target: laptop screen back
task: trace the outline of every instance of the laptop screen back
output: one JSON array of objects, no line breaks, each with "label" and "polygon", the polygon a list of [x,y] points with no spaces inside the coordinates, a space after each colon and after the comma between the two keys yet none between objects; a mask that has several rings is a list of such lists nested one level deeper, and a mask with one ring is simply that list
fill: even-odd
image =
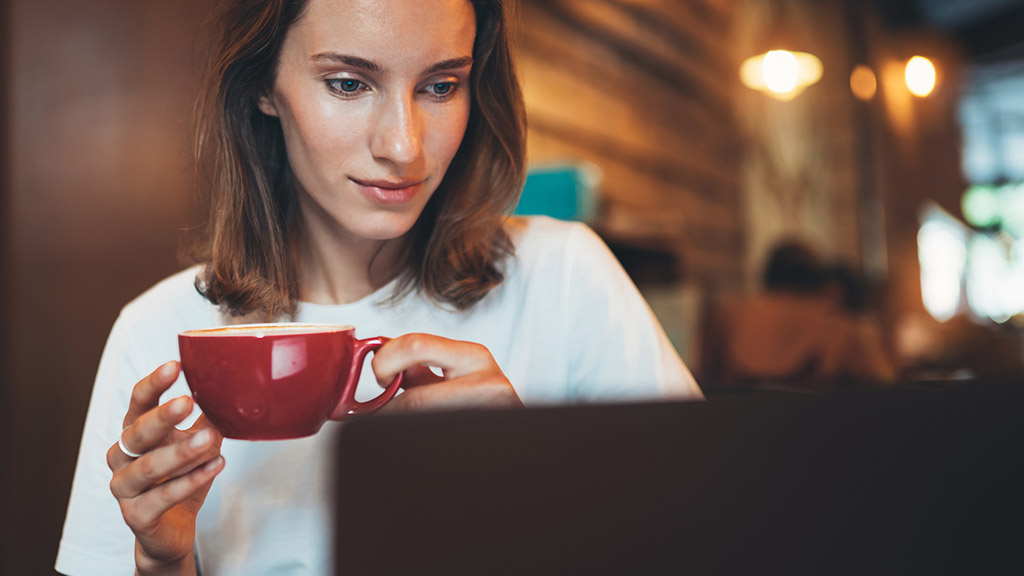
[{"label": "laptop screen back", "polygon": [[541,409],[367,417],[348,424],[337,446],[336,563],[339,574],[744,574],[766,572],[817,574],[1024,573],[1024,438],[1019,390],[994,392],[863,393],[824,398],[754,398],[691,403],[584,406]]}]

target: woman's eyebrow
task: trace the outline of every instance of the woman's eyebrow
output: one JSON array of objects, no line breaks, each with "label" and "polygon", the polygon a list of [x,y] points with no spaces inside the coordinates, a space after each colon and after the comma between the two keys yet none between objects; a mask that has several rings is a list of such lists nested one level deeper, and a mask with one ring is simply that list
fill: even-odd
[{"label": "woman's eyebrow", "polygon": [[314,61],[325,61],[338,63],[372,72],[379,73],[383,71],[383,67],[378,63],[356,56],[343,54],[332,52],[325,52],[311,56],[310,59]]},{"label": "woman's eyebrow", "polygon": [[472,65],[474,60],[470,55],[457,58],[449,59],[438,62],[428,67],[424,72],[426,74],[430,74],[441,71],[458,69]]},{"label": "woman's eyebrow", "polygon": [[[323,52],[311,56],[310,59],[314,61],[324,61],[338,63],[376,73],[383,73],[383,66],[375,62],[361,57],[333,52]],[[470,55],[461,57],[443,60],[433,64],[424,71],[424,74],[430,74],[441,71],[458,69],[472,65],[474,60]]]}]

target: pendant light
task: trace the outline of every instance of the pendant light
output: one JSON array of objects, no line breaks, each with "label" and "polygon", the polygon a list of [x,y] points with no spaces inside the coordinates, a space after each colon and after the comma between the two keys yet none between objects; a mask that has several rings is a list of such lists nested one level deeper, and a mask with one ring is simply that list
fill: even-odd
[{"label": "pendant light", "polygon": [[743,84],[752,89],[760,91],[780,101],[789,101],[820,80],[824,71],[820,59],[811,53],[800,50],[802,43],[800,36],[796,31],[792,21],[794,13],[788,1],[782,0],[772,5],[770,23],[760,44],[762,52],[746,59],[740,67],[740,77]]}]

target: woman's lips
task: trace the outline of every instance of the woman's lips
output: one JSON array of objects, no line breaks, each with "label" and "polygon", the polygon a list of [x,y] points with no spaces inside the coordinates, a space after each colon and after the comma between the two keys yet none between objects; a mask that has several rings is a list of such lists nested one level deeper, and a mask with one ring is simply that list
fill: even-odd
[{"label": "woman's lips", "polygon": [[413,200],[425,180],[402,180],[398,181],[384,180],[361,180],[350,178],[368,198],[376,202],[384,204],[400,204]]}]

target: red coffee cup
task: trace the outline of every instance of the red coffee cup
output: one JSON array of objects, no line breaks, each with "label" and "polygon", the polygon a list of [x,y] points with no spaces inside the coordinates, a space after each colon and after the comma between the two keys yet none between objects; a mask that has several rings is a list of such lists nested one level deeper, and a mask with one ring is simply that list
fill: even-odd
[{"label": "red coffee cup", "polygon": [[253,324],[181,332],[178,338],[183,373],[194,399],[204,414],[226,438],[261,440],[297,438],[315,434],[328,419],[343,419],[348,416],[375,411],[392,399],[401,385],[404,374],[400,374],[375,398],[367,402],[355,401],[355,392],[366,354],[379,349],[389,339],[382,337],[357,340],[352,326],[306,324]]}]

